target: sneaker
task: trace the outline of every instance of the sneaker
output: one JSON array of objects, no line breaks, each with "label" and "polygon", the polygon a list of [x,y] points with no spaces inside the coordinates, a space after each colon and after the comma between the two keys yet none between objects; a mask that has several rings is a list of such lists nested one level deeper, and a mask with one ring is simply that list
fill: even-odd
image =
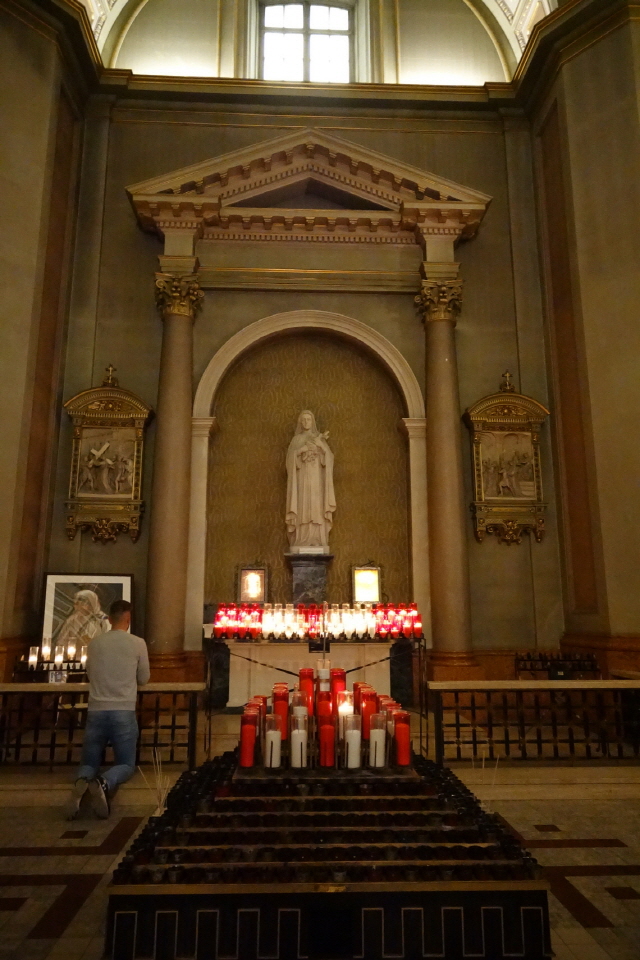
[{"label": "sneaker", "polygon": [[84,778],[79,778],[75,783],[71,791],[71,795],[65,804],[65,809],[66,819],[71,820],[75,819],[79,811],[81,801],[90,783]]},{"label": "sneaker", "polygon": [[108,818],[110,813],[110,808],[108,784],[103,777],[97,777],[88,782],[91,805],[95,813],[102,819]]}]

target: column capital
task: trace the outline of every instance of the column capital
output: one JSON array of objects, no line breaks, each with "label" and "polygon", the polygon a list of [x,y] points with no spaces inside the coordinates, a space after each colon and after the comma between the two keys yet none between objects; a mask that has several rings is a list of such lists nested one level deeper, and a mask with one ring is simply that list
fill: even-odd
[{"label": "column capital", "polygon": [[401,430],[407,435],[409,439],[424,439],[426,436],[426,418],[403,418],[400,422]]},{"label": "column capital", "polygon": [[455,323],[462,304],[462,281],[457,279],[436,279],[422,281],[420,293],[414,298],[424,321],[451,321]]},{"label": "column capital", "polygon": [[192,420],[192,438],[208,438],[218,430],[218,423],[216,417],[200,418],[193,417]]},{"label": "column capital", "polygon": [[200,287],[197,274],[177,275],[166,273],[156,273],[155,286],[156,304],[162,318],[164,319],[171,314],[188,317],[194,320],[202,305],[204,294]]}]

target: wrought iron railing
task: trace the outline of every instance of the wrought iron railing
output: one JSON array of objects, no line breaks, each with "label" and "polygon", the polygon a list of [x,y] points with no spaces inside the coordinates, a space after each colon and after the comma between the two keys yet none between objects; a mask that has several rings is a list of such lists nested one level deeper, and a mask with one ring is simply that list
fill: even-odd
[{"label": "wrought iron railing", "polygon": [[421,740],[422,751],[440,763],[451,760],[495,760],[499,758],[526,760],[631,760],[640,758],[640,681],[459,681],[455,682],[428,682],[426,689],[425,718],[432,719],[433,726]]},{"label": "wrought iron railing", "polygon": [[[89,684],[8,683],[0,685],[0,763],[37,764],[79,764],[87,710]],[[143,764],[152,762],[155,754],[165,763],[181,763],[193,769],[196,763],[198,712],[198,696],[205,687],[204,683],[150,683],[138,691],[137,713],[140,732],[137,751],[137,762]]]}]

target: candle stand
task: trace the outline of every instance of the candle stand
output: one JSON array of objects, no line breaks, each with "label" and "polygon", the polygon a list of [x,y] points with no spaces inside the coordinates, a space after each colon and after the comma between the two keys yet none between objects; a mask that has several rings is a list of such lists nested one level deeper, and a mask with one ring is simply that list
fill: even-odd
[{"label": "candle stand", "polygon": [[169,795],[165,813],[150,819],[114,872],[111,888],[105,956],[114,960],[145,958],[199,960],[270,958],[274,960],[381,960],[388,956],[409,960],[431,955],[450,960],[468,956],[488,960],[519,956],[532,960],[548,960],[550,954],[547,885],[537,864],[498,818],[484,811],[472,793],[448,770],[412,753],[408,713],[388,697],[380,697],[365,683],[354,692],[332,688],[328,660],[318,667],[313,693],[308,670],[288,701],[282,684],[273,689],[271,712],[267,712],[266,697],[254,697],[243,713],[239,748],[182,775]]}]

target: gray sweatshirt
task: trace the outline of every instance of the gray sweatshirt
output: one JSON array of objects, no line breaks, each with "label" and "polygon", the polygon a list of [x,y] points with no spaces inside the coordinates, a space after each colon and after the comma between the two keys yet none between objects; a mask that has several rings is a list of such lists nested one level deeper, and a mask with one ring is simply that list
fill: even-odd
[{"label": "gray sweatshirt", "polygon": [[138,686],[149,682],[150,672],[146,643],[143,639],[121,630],[112,630],[94,637],[88,645],[86,669],[89,677],[90,689],[88,711],[135,711]]}]

